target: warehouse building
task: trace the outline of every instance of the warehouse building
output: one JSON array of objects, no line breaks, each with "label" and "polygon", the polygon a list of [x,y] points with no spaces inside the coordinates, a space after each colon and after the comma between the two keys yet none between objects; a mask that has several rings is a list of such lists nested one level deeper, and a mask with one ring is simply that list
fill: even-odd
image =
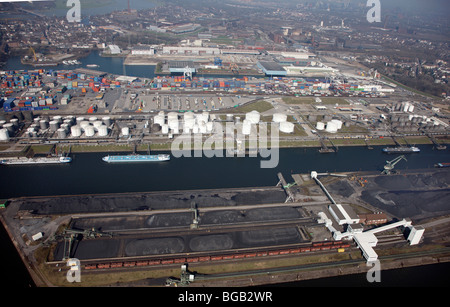
[{"label": "warehouse building", "polygon": [[259,61],[258,60],[257,65],[267,76],[286,76],[287,74],[286,70],[280,65],[278,63],[272,62],[265,62]]}]

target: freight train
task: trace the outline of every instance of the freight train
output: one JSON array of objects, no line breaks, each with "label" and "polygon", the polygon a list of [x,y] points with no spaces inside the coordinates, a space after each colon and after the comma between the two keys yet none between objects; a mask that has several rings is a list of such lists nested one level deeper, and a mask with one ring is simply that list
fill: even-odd
[{"label": "freight train", "polygon": [[329,250],[335,249],[340,251],[345,248],[349,248],[351,244],[341,241],[325,241],[323,242],[315,242],[308,246],[297,247],[288,249],[270,250],[265,250],[253,252],[217,255],[195,256],[190,257],[168,258],[161,259],[143,260],[116,262],[94,263],[85,264],[83,268],[87,270],[131,267],[139,267],[159,265],[191,263],[206,262],[224,260],[243,259],[269,256],[295,254]]}]

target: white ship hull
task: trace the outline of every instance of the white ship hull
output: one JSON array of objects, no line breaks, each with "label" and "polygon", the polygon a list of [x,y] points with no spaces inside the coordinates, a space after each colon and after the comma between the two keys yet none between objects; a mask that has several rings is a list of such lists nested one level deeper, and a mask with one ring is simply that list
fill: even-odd
[{"label": "white ship hull", "polygon": [[0,160],[0,164],[5,165],[24,165],[45,164],[61,164],[70,163],[73,159],[69,157],[54,157],[48,158],[44,157],[40,158],[27,158],[19,157],[17,158],[11,158]]}]

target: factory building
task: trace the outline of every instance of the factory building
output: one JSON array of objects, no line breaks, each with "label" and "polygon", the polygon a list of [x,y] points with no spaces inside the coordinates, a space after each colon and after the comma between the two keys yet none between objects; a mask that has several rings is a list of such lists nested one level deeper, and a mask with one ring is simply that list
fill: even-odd
[{"label": "factory building", "polygon": [[257,65],[267,76],[286,76],[287,74],[286,70],[280,65],[274,62],[267,62],[259,61],[258,60]]},{"label": "factory building", "polygon": [[133,48],[131,52],[132,55],[153,55],[155,54],[155,50],[153,47],[149,46],[138,46]]},{"label": "factory building", "polygon": [[339,225],[350,224],[356,224],[360,222],[360,220],[358,216],[354,211],[349,205],[333,204],[329,206],[329,210],[331,214],[336,221]]},{"label": "factory building", "polygon": [[187,47],[169,46],[165,46],[167,47],[163,47],[162,54],[167,55],[183,55],[187,56],[192,55],[197,55],[201,56],[208,55],[220,55],[221,53],[220,49],[218,48],[196,47]]},{"label": "factory building", "polygon": [[191,72],[191,73],[195,73],[196,71],[193,61],[170,61],[168,64],[170,73],[185,73],[187,67]]}]

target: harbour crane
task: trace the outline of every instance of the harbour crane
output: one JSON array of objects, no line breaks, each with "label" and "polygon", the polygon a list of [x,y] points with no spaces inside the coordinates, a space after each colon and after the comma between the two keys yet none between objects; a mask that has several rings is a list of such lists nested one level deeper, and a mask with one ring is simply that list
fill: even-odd
[{"label": "harbour crane", "polygon": [[404,159],[406,162],[407,160],[404,155],[402,155],[390,161],[386,161],[387,164],[384,166],[384,170],[383,170],[382,174],[387,174],[387,175],[391,174],[391,172],[394,168],[394,167],[400,160]]}]

